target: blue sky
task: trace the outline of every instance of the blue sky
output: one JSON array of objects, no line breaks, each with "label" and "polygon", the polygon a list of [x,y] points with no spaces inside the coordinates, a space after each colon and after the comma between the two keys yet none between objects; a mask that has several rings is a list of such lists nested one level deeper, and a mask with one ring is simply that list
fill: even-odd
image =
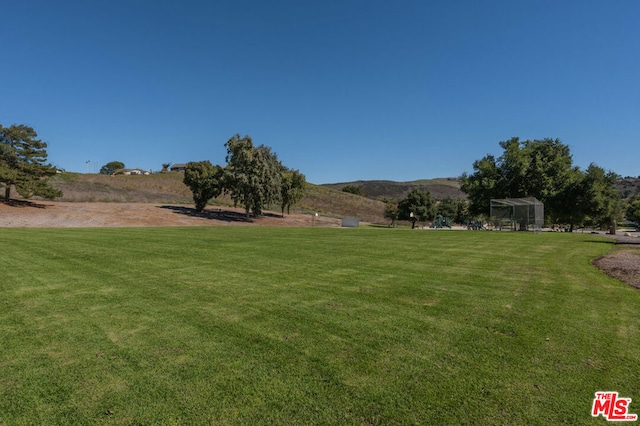
[{"label": "blue sky", "polygon": [[183,1],[153,0],[7,1],[1,7],[0,125],[28,124],[48,143],[49,162],[59,167],[80,172],[97,170],[108,161],[123,161],[127,166],[159,170],[162,163],[207,160],[224,165],[224,144],[233,134],[250,135],[256,144],[270,145],[285,165],[302,171],[313,184],[375,179],[408,180],[455,176],[472,171],[472,162],[489,153],[500,155],[499,142],[518,135],[521,139],[558,138],[570,146],[575,164],[585,169],[591,162],[625,176],[640,176],[640,2],[636,0],[594,1],[588,0],[394,1],[363,0]]}]

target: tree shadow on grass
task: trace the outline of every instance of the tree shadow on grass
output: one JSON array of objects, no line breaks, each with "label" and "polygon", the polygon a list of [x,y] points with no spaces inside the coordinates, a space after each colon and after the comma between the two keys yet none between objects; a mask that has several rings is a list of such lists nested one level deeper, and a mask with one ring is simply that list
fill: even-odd
[{"label": "tree shadow on grass", "polygon": [[606,242],[617,245],[640,245],[640,236],[629,236],[617,234],[618,235],[602,234],[601,235],[608,238]]},{"label": "tree shadow on grass", "polygon": [[8,203],[3,197],[0,202],[4,204],[9,206],[23,208],[27,207],[44,209],[48,207],[46,204],[43,204],[32,201],[26,200],[9,199]]},{"label": "tree shadow on grass", "polygon": [[[198,212],[195,208],[182,206],[177,206],[164,205],[159,207],[159,208],[171,210],[175,213],[193,217],[211,220],[215,220],[225,222],[252,223],[254,218],[253,214],[248,221],[244,212],[237,212],[224,210],[220,208],[212,208],[206,209],[202,212]],[[278,214],[266,213],[260,217],[280,217]]]},{"label": "tree shadow on grass", "polygon": [[597,243],[613,245],[616,244],[615,240],[611,239],[602,239],[598,240],[594,239],[592,240],[587,240],[584,242],[593,243]]},{"label": "tree shadow on grass", "polygon": [[620,240],[615,242],[616,245],[640,245],[640,240],[639,242],[637,237],[636,240]]}]

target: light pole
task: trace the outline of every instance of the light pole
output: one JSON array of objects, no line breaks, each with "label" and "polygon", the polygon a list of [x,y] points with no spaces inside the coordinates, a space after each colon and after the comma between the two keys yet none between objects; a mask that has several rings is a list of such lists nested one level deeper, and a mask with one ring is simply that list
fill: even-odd
[{"label": "light pole", "polygon": [[91,162],[90,160],[86,160],[85,164],[86,166],[86,174],[90,173],[89,172],[89,163]]}]

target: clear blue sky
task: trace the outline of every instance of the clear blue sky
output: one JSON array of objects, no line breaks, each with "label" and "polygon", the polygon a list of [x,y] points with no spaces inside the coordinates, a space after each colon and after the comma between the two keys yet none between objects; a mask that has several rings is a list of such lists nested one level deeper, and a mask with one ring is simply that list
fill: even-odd
[{"label": "clear blue sky", "polygon": [[426,178],[458,176],[487,153],[501,154],[498,142],[518,135],[521,139],[558,138],[570,146],[575,164],[585,169],[591,162],[625,176],[640,176],[640,0],[593,1],[589,0],[394,1],[364,0],[231,0],[227,1],[107,0],[58,1],[6,0],[1,7],[0,125],[26,124],[35,128],[41,139],[48,141],[49,162],[70,171],[97,170],[108,161],[123,161],[127,166],[159,170],[162,164],[204,160],[225,164],[224,144],[233,134],[250,135],[256,144],[270,145],[286,166],[301,170],[313,184],[375,179],[403,181]]}]

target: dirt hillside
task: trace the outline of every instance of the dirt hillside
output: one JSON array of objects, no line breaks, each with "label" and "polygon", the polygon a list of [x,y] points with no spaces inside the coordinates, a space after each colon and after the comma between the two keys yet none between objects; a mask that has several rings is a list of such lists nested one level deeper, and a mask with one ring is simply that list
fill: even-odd
[{"label": "dirt hillside", "polygon": [[238,225],[261,226],[340,226],[341,219],[322,216],[315,217],[309,214],[297,214],[287,215],[283,218],[272,212],[268,212],[263,216],[247,222],[243,209],[227,207],[221,208],[208,207],[203,213],[197,213],[193,207],[182,205],[143,203],[113,203],[97,202],[87,203],[39,201],[35,202],[18,201],[9,206],[0,202],[0,227],[36,227],[40,228],[63,227],[131,227],[154,226],[229,226]]}]

